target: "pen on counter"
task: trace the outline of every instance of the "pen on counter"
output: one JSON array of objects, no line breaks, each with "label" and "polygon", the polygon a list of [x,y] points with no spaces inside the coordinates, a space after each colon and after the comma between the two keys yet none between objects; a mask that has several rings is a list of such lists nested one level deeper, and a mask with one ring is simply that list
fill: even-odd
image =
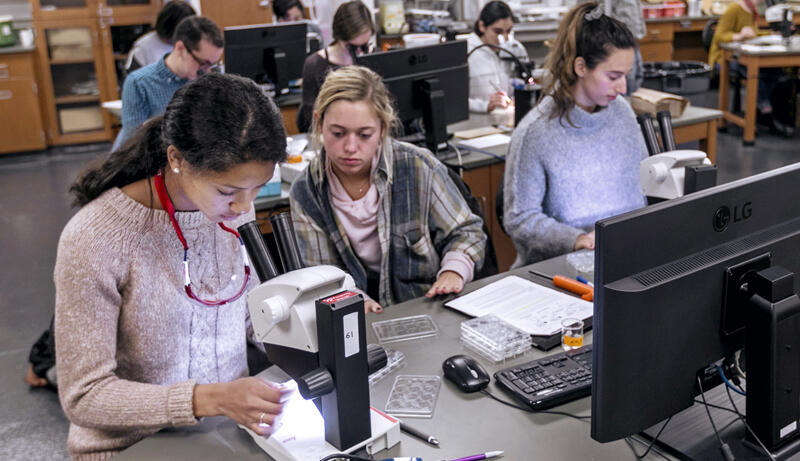
[{"label": "pen on counter", "polygon": [[424,433],[416,429],[401,421],[400,426],[401,431],[405,432],[411,435],[429,443],[438,446],[439,442],[437,438],[433,436]]},{"label": "pen on counter", "polygon": [[594,286],[592,282],[591,282],[587,279],[577,274],[576,279],[577,280],[591,287],[593,287]]},{"label": "pen on counter", "polygon": [[587,301],[593,301],[593,287],[573,279],[559,275],[552,276],[533,270],[529,270],[529,273],[551,280],[556,287],[562,288],[578,295],[583,299]]},{"label": "pen on counter", "polygon": [[491,451],[479,454],[451,460],[449,461],[477,461],[495,457],[503,455],[504,451]]},{"label": "pen on counter", "polygon": [[504,94],[504,100],[509,106],[513,102],[510,97],[506,94],[506,92],[501,89],[500,88],[497,84],[490,80],[489,83],[493,86],[495,90]]}]

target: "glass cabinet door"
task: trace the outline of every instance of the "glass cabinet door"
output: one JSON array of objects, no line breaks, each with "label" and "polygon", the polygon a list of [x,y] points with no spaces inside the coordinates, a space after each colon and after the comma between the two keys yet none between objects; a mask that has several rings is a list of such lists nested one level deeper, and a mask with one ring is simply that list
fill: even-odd
[{"label": "glass cabinet door", "polygon": [[94,0],[32,0],[34,18],[40,20],[57,20],[79,18],[83,18],[88,16],[91,10],[91,2]]},{"label": "glass cabinet door", "polygon": [[44,54],[42,58],[44,65],[43,83],[47,99],[53,102],[47,107],[48,135],[54,143],[100,140],[108,138],[105,119],[100,104],[102,91],[99,83],[98,70],[97,30],[89,21],[72,21],[62,26],[54,25],[43,27],[40,31],[44,39]]}]

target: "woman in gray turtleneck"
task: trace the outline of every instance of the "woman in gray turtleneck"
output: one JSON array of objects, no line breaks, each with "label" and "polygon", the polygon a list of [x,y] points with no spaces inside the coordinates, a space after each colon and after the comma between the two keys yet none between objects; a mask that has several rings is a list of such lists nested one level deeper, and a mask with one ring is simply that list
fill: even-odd
[{"label": "woman in gray turtleneck", "polygon": [[626,90],[626,76],[630,71],[634,60],[635,39],[624,24],[603,14],[603,10],[594,1],[575,6],[562,21],[556,41],[546,63],[552,77],[539,104],[526,115],[514,132],[506,162],[505,177],[504,224],[518,251],[517,265],[527,264],[575,250],[594,248],[594,223],[598,220],[646,205],[639,183],[639,162],[648,155],[630,104],[622,96]]}]

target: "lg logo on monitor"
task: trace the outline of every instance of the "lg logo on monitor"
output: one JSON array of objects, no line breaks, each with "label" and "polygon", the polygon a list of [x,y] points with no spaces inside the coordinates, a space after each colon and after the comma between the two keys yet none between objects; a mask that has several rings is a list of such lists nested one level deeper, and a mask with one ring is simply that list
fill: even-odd
[{"label": "lg logo on monitor", "polygon": [[715,231],[720,232],[726,230],[731,221],[738,222],[745,220],[751,217],[752,213],[752,206],[751,202],[747,202],[742,205],[734,205],[732,211],[730,207],[724,205],[718,208],[714,214],[713,219],[713,226]]}]

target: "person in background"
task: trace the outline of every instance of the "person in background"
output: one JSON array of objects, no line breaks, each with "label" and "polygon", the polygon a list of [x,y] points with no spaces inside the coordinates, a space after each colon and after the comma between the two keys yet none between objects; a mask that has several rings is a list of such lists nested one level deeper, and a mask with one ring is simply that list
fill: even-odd
[{"label": "person in background", "polygon": [[[758,0],[738,0],[728,6],[718,21],[709,51],[709,63],[718,74],[722,53],[720,43],[739,42],[754,38],[760,35],[769,35],[771,31],[758,31],[756,24],[758,17]],[[758,121],[767,125],[773,133],[785,136],[793,136],[793,129],[781,123],[772,116],[773,110],[771,98],[782,70],[774,68],[766,68],[759,71],[757,101],[756,105]],[[741,78],[746,78],[747,74],[746,66],[742,66],[735,62],[730,62],[730,75],[737,75]]]},{"label": "person in background", "polygon": [[59,242],[54,274],[56,293],[55,330],[60,402],[70,423],[67,445],[73,460],[105,459],[163,428],[196,425],[200,417],[222,415],[262,435],[269,435],[274,419],[282,410],[283,389],[256,377],[247,377],[246,343],[254,340],[245,293],[255,285],[236,227],[255,219],[252,202],[263,185],[272,177],[276,163],[285,159],[285,133],[279,111],[269,97],[250,80],[212,72],[178,89],[163,115],[148,120],[122,150],[85,170],[70,188],[80,209],[63,229]]},{"label": "person in background", "polygon": [[122,95],[122,128],[112,147],[112,153],[119,149],[147,119],[162,114],[177,89],[206,72],[218,63],[223,53],[224,40],[220,30],[212,20],[201,16],[191,16],[182,20],[176,28],[174,36],[174,46],[171,52],[154,63],[134,71],[125,80]]},{"label": "person in background", "polygon": [[299,132],[307,132],[311,128],[313,107],[318,94],[328,72],[333,69],[354,64],[356,56],[371,52],[370,41],[377,30],[370,11],[361,1],[356,0],[343,3],[339,6],[334,15],[332,23],[333,41],[330,45],[306,57],[303,68],[302,102],[298,112],[296,121]]},{"label": "person in background", "polygon": [[594,248],[594,224],[598,220],[644,206],[646,202],[639,184],[639,163],[648,153],[633,111],[625,98],[626,78],[633,65],[636,42],[628,28],[618,20],[606,16],[596,2],[587,2],[572,8],[561,22],[556,39],[546,60],[546,67],[553,77],[544,89],[542,99],[523,119],[514,131],[506,160],[504,182],[504,225],[519,254],[515,266],[531,263],[575,250]]},{"label": "person in background", "polygon": [[301,254],[306,265],[330,264],[341,268],[353,276],[358,288],[367,294],[365,305],[367,311],[380,312],[382,307],[425,295],[429,297],[449,293],[458,293],[483,262],[487,238],[483,231],[481,218],[473,214],[442,163],[427,150],[393,139],[388,132],[397,123],[389,94],[379,75],[364,67],[348,66],[331,72],[323,84],[314,107],[313,142],[322,149],[302,175],[293,183],[290,194],[290,204]]},{"label": "person in background", "polygon": [[157,61],[173,49],[173,35],[178,24],[185,18],[197,14],[190,4],[183,0],[173,0],[167,2],[158,14],[154,29],[138,38],[129,52],[125,66],[125,70],[129,73],[137,69],[151,64]]},{"label": "person in background", "polygon": [[[305,20],[304,9],[302,3],[298,0],[273,0],[272,4],[273,12],[277,22],[292,22]],[[308,31],[318,35],[320,42],[322,42],[322,33],[318,25],[313,22],[308,22]]]},{"label": "person in background", "polygon": [[484,6],[480,13],[479,19],[475,22],[473,31],[467,38],[468,51],[472,53],[469,58],[469,75],[470,79],[469,98],[469,107],[472,112],[490,112],[496,108],[504,108],[511,104],[511,100],[508,95],[512,92],[510,77],[507,69],[496,49],[486,47],[474,50],[478,47],[485,44],[499,46],[508,40],[513,27],[513,13],[507,4],[501,1],[491,1]]}]

